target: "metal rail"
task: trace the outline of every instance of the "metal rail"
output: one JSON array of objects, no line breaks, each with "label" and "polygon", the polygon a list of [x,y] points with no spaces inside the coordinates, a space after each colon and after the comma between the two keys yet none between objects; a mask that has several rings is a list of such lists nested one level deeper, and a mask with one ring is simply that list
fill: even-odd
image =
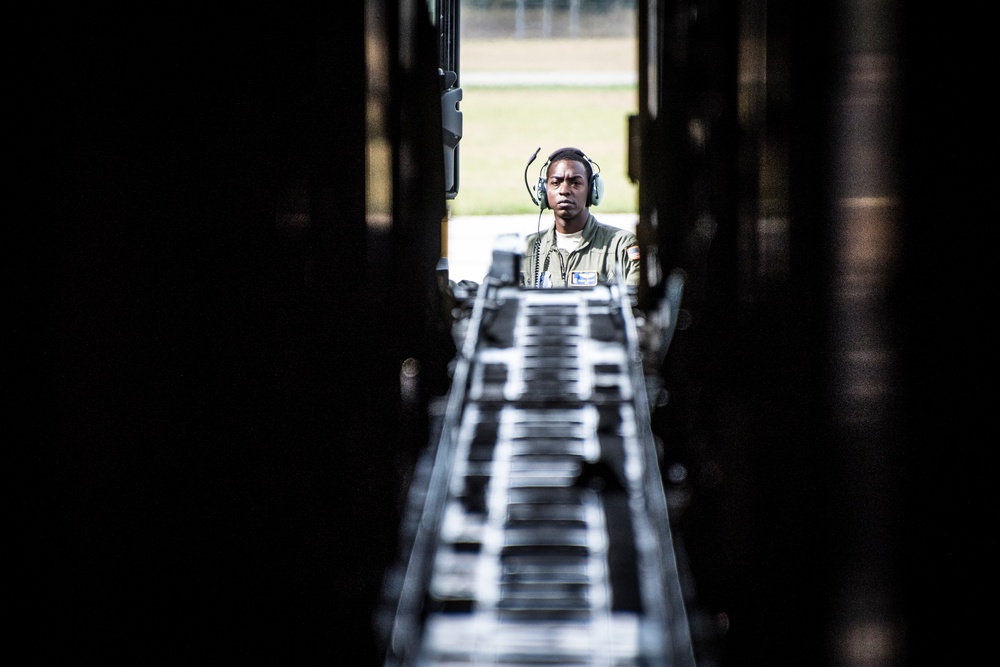
[{"label": "metal rail", "polygon": [[388,579],[385,593],[388,606],[382,617],[387,667],[440,667],[462,665],[520,665],[694,667],[694,658],[653,440],[638,341],[628,295],[621,284],[578,289],[524,289],[511,284],[513,272],[502,267],[510,258],[495,252],[494,267],[478,293],[454,376],[439,440],[414,482],[411,498],[412,539],[396,573]]}]

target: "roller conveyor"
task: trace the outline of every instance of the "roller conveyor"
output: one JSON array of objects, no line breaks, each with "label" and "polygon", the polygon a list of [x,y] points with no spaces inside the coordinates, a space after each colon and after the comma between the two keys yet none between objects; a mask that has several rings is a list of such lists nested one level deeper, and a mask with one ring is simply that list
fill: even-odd
[{"label": "roller conveyor", "polygon": [[384,608],[377,622],[386,644],[386,667],[527,666],[690,667],[694,660],[653,442],[635,325],[627,293],[622,285],[538,290],[513,286],[502,264],[512,259],[495,252],[493,269],[478,293],[455,370],[439,440],[415,475],[401,565],[386,579]]}]

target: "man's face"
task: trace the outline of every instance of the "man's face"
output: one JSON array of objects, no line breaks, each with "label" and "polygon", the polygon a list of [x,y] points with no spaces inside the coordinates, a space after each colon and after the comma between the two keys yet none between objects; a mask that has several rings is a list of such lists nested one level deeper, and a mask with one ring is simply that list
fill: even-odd
[{"label": "man's face", "polygon": [[586,207],[589,184],[586,169],[582,163],[571,159],[565,159],[553,163],[549,166],[546,186],[548,203],[549,207],[554,211],[556,217],[566,220],[577,217]]}]

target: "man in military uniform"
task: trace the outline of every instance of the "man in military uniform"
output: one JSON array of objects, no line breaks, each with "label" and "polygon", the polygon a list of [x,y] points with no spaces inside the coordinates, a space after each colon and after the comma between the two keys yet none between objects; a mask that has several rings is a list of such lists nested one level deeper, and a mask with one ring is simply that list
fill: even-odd
[{"label": "man in military uniform", "polygon": [[577,148],[567,147],[553,152],[543,166],[535,191],[536,202],[542,210],[549,207],[554,213],[554,224],[550,229],[529,235],[522,269],[522,285],[542,287],[581,287],[616,281],[621,277],[627,286],[637,286],[639,282],[639,247],[635,235],[628,231],[599,222],[589,211],[590,206],[598,204],[603,193],[603,183],[590,158]]}]

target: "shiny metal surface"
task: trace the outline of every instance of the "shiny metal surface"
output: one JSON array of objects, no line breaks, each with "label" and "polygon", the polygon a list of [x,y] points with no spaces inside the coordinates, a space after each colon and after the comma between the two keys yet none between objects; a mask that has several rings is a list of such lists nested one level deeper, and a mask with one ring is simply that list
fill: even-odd
[{"label": "shiny metal surface", "polygon": [[406,562],[387,597],[396,601],[391,621],[387,617],[387,666],[438,667],[464,665],[692,666],[694,661],[672,547],[664,497],[652,441],[636,334],[627,294],[617,284],[570,290],[528,290],[487,281],[480,289],[455,371],[442,432],[424,483],[410,498],[417,527]]}]

